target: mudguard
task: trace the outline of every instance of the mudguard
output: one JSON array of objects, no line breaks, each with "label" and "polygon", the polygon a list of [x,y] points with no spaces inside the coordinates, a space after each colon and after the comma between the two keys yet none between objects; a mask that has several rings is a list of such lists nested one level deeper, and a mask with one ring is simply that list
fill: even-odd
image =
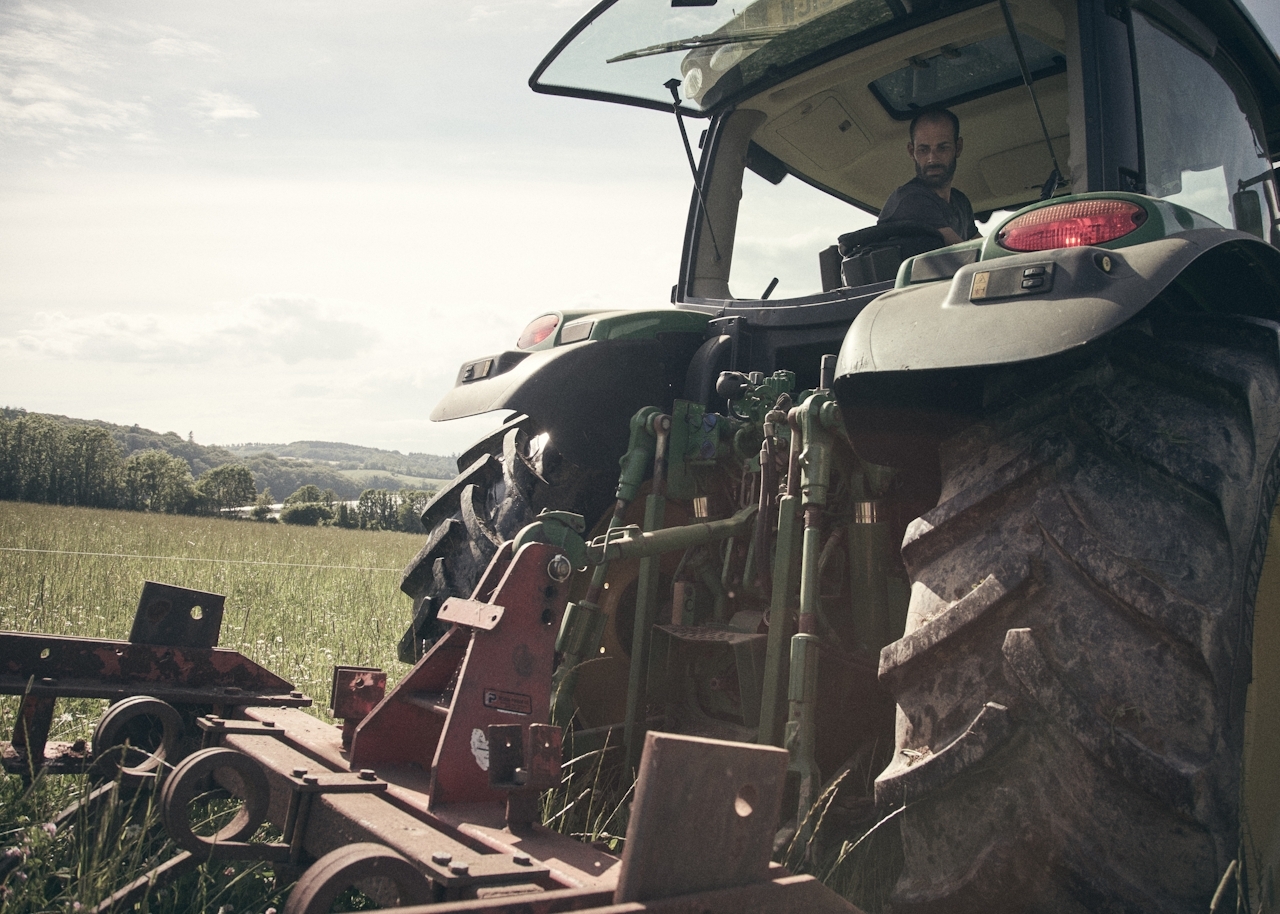
[{"label": "mudguard", "polygon": [[436,422],[499,410],[514,410],[532,417],[540,429],[549,432],[556,448],[571,462],[585,468],[606,459],[612,463],[626,450],[629,418],[647,404],[665,407],[682,391],[688,364],[704,337],[707,314],[670,310],[648,312],[615,312],[576,318],[565,325],[594,321],[589,337],[566,344],[556,344],[530,351],[512,351],[463,364],[454,388],[435,406],[430,418]]},{"label": "mudguard", "polygon": [[[857,452],[872,462],[898,466],[930,463],[937,443],[980,410],[984,376],[990,367],[1045,358],[1083,347],[1132,319],[1164,294],[1178,288],[1197,310],[1237,313],[1280,321],[1280,252],[1252,235],[1218,227],[1200,227],[1120,249],[1081,247],[979,259],[958,269],[950,280],[900,285],[874,300],[850,326],[837,361],[835,391]],[[1021,288],[1027,270],[1046,281],[1033,289]]]},{"label": "mudguard", "polygon": [[[1273,270],[1280,253],[1247,233],[1218,228],[1202,228],[1119,250],[1084,247],[1020,254],[961,266],[949,282],[934,282],[891,289],[871,303],[850,326],[837,361],[837,377],[873,372],[894,372],[996,365],[1047,357],[1082,345],[1105,334],[1140,312],[1198,259],[1221,245],[1238,245],[1262,266],[1270,262]],[[1045,285],[1032,289],[1021,288],[1028,270],[1045,277]],[[985,294],[999,283],[1001,295]]]}]

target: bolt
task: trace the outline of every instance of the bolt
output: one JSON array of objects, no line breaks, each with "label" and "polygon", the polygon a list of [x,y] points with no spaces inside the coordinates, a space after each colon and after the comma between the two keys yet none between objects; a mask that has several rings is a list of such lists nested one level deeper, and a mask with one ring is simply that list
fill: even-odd
[{"label": "bolt", "polygon": [[452,860],[452,855],[446,852],[438,851],[432,853],[431,859],[433,863],[440,865],[448,865]]},{"label": "bolt", "polygon": [[525,866],[531,865],[531,858],[528,854],[518,853],[513,855],[513,861],[516,865]]},{"label": "bolt", "polygon": [[314,785],[318,783],[318,776],[314,775],[306,774],[302,776],[303,783],[309,785]]},{"label": "bolt", "polygon": [[460,875],[467,875],[469,872],[469,864],[465,862],[457,862],[450,864],[450,870],[453,874]]},{"label": "bolt", "polygon": [[210,718],[210,721],[213,727],[218,728],[222,728],[226,726],[226,721],[220,718]]},{"label": "bolt", "polygon": [[297,778],[301,778],[308,773],[308,768],[298,767],[297,768],[293,768],[291,773],[293,777]]},{"label": "bolt", "polygon": [[271,720],[265,720],[261,722],[262,726],[269,728],[275,727],[275,721]]},{"label": "bolt", "polygon": [[375,779],[376,774],[374,769],[362,768],[358,773],[358,777],[363,780],[371,781]]},{"label": "bolt", "polygon": [[301,699],[303,696],[303,692],[295,690],[290,692],[290,697],[294,699]]},{"label": "bolt", "polygon": [[572,572],[572,566],[567,557],[561,554],[556,554],[549,562],[547,569],[548,574],[552,579],[558,583],[563,583],[568,579]]}]

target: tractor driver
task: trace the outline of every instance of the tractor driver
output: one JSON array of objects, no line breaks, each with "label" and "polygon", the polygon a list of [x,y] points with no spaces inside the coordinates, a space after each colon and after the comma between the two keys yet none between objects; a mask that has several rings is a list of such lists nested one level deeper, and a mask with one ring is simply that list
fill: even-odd
[{"label": "tractor driver", "polygon": [[946,108],[919,113],[911,122],[907,150],[915,165],[916,177],[898,188],[889,196],[878,219],[879,224],[904,221],[922,224],[938,230],[948,245],[971,239],[978,235],[970,202],[962,192],[952,187],[952,180],[963,145],[957,116]]}]

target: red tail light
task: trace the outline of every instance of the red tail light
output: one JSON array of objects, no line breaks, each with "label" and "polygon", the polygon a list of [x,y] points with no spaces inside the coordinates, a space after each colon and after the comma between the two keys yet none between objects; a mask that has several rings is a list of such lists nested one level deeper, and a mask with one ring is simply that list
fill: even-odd
[{"label": "red tail light", "polygon": [[554,314],[539,316],[525,327],[516,344],[519,349],[528,349],[544,341],[554,333],[559,323],[559,317]]},{"label": "red tail light", "polygon": [[1147,213],[1142,206],[1128,201],[1099,199],[1080,201],[1048,206],[1014,218],[1000,230],[997,240],[1000,245],[1009,250],[1024,252],[1100,244],[1117,239],[1137,229],[1146,221]]}]

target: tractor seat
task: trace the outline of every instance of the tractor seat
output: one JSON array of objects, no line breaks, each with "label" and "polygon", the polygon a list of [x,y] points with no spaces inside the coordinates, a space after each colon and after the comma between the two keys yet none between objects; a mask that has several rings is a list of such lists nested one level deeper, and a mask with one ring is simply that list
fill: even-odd
[{"label": "tractor seat", "polygon": [[902,262],[911,257],[946,246],[938,229],[920,223],[896,221],[877,225],[839,236],[837,248],[841,257],[840,272],[844,287],[852,287],[893,280]]}]

